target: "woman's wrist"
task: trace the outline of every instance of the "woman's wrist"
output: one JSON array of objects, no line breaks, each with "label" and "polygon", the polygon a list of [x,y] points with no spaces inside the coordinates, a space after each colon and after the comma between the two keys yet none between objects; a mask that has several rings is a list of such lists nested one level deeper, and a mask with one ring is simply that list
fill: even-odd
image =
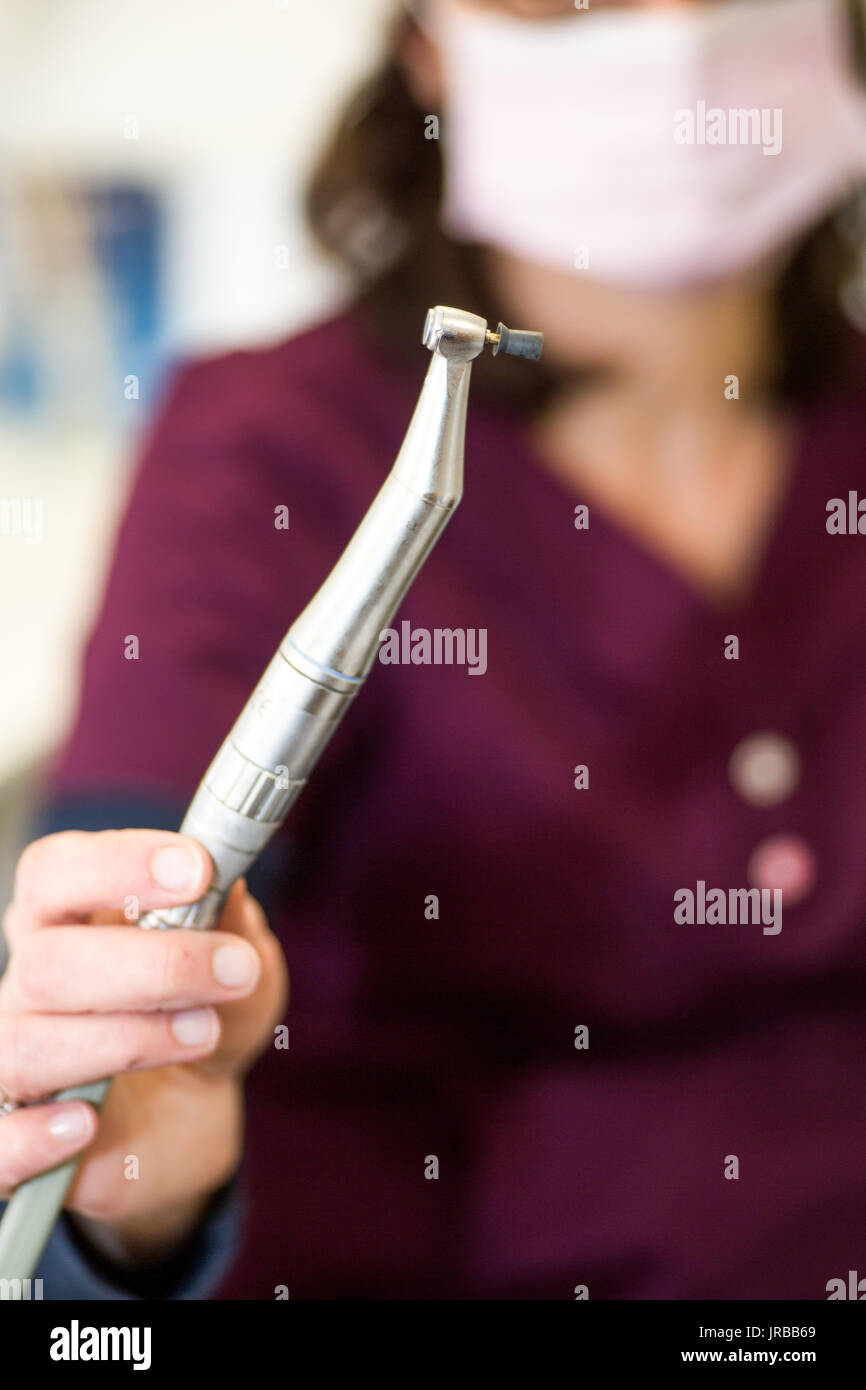
[{"label": "woman's wrist", "polygon": [[93,1249],[101,1258],[122,1269],[130,1269],[161,1264],[173,1259],[196,1231],[213,1200],[215,1193],[206,1193],[180,1203],[143,1215],[110,1222],[99,1221],[74,1213],[67,1213],[67,1217],[82,1241]]}]

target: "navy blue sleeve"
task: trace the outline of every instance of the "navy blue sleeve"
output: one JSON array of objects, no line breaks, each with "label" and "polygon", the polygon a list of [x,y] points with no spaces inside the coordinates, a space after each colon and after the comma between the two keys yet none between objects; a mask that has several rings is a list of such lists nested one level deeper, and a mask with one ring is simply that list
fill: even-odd
[{"label": "navy blue sleeve", "polygon": [[57,1223],[31,1283],[30,1297],[48,1300],[203,1300],[211,1296],[232,1264],[240,1239],[244,1208],[240,1180],[236,1179],[215,1197],[197,1231],[179,1254],[164,1265],[134,1270],[118,1269],[87,1246],[65,1215]]}]

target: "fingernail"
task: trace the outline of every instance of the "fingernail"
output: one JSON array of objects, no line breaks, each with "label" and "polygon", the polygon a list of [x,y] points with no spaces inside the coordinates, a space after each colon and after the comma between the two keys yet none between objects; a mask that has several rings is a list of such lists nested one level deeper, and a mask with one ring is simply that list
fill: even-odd
[{"label": "fingernail", "polygon": [[156,883],[164,889],[174,892],[181,892],[193,889],[200,881],[202,872],[201,861],[194,852],[181,846],[166,846],[156,852],[150,860],[150,872]]},{"label": "fingernail", "polygon": [[56,1139],[62,1142],[72,1142],[80,1140],[88,1134],[90,1127],[90,1115],[83,1105],[66,1106],[53,1112],[47,1126],[49,1133]]},{"label": "fingernail", "polygon": [[182,1011],[175,1013],[171,1020],[172,1031],[178,1042],[185,1046],[198,1047],[211,1041],[216,1031],[217,1017],[214,1010],[210,1008],[202,1008]]},{"label": "fingernail", "polygon": [[238,987],[249,984],[256,978],[259,968],[258,956],[251,949],[241,945],[223,945],[216,950],[213,957],[212,965],[214,976],[219,983],[228,987]]}]

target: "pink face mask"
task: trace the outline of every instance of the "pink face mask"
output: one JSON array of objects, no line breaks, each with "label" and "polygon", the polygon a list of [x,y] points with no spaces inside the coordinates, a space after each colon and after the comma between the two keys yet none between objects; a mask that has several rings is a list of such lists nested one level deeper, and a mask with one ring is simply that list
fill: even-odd
[{"label": "pink face mask", "polygon": [[779,252],[835,205],[866,173],[866,103],[847,52],[845,0],[730,0],[668,8],[581,11],[562,19],[530,22],[464,7],[455,0],[434,0],[429,9],[429,27],[443,54],[446,88],[444,227],[456,238],[496,245],[528,259],[604,280],[653,288],[684,286],[732,275]]}]

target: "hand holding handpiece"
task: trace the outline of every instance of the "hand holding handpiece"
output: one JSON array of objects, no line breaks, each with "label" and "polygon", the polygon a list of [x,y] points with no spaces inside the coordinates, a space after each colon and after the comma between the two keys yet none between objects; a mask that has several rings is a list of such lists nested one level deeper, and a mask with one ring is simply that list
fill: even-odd
[{"label": "hand holding handpiece", "polygon": [[[54,1028],[72,1027],[64,1014],[93,1013],[91,1043],[78,1031],[63,1067],[9,1083],[0,1051],[0,1085],[18,1101],[31,1086],[34,1100],[76,1075],[92,1077],[124,1070],[122,1100],[135,1110],[135,1081],[153,1107],[155,1132],[171,1123],[170,1091],[160,1091],[157,1105],[145,1087],[177,1062],[177,1033],[166,1013],[187,1013],[201,1006],[224,1003],[238,992],[213,993],[213,969],[225,942],[167,929],[219,927],[219,936],[236,930],[244,906],[240,895],[227,897],[279,828],[373,666],[380,638],[462,497],[465,424],[471,363],[485,347],[534,360],[541,355],[542,335],[499,326],[495,333],[475,314],[438,305],[427,313],[422,341],[433,355],[415,410],[394,466],[333,570],[287,634],[201,782],[179,830],[182,837],[207,851],[200,883],[180,895],[156,892],[152,876],[140,898],[151,905],[137,925],[151,929],[146,938],[123,927],[81,927],[95,910],[115,908],[131,891],[127,857],[111,868],[101,836],[51,836],[25,853],[8,922],[13,956],[0,993],[0,1018],[34,1039],[23,1055],[55,1054],[39,1012],[54,1015]],[[75,1157],[57,1166],[40,1107],[0,1117],[0,1183],[17,1188],[0,1223],[0,1278],[3,1297],[22,1297],[14,1283],[31,1277],[76,1170]],[[67,1133],[65,1158],[89,1144],[98,1120],[86,1102],[99,1106],[110,1083],[101,1079],[65,1088],[55,1099],[80,1103],[56,1107],[57,1118],[78,1112],[86,1129],[74,1139]],[[111,1196],[123,1180],[118,1152],[103,1146],[100,1119],[91,1169],[102,1185],[85,1204],[90,1211],[116,1218]],[[165,1191],[162,1211],[212,1190],[225,1178],[228,1159],[218,1164],[209,1184],[183,1189],[182,1158],[174,1160],[182,1191]],[[233,1085],[263,1045],[263,1035],[253,1028],[233,1064]],[[125,1031],[123,1047],[112,1036],[111,1015],[145,1016]],[[166,841],[154,831],[104,832],[135,837],[142,854],[147,836],[155,853]],[[81,969],[81,962],[98,956],[117,968],[99,978]],[[273,939],[259,922],[262,965],[274,965]],[[179,1046],[198,1047],[205,1057],[217,1043],[215,1038]],[[105,1108],[106,1129],[120,1107],[112,1095]],[[272,999],[261,999],[261,1017],[272,1017]],[[132,840],[116,839],[116,849],[132,854]],[[88,855],[102,866],[86,880]],[[141,1059],[157,1072],[131,1074]],[[240,1121],[231,1153],[235,1163],[240,1143]],[[37,882],[52,885],[44,905]],[[41,856],[43,873],[33,873],[33,860]],[[25,1155],[16,1174],[15,1153]]]},{"label": "hand holding handpiece", "polygon": [[[197,843],[172,833],[135,829],[97,833],[65,832],[34,842],[19,863],[13,901],[4,919],[11,961],[0,983],[0,1068],[4,1089],[21,1104],[0,1120],[0,1200],[13,1192],[59,1192],[71,1183],[66,1203],[89,1239],[120,1264],[158,1260],[172,1250],[196,1221],[210,1197],[234,1172],[240,1155],[243,1074],[269,1042],[287,1004],[287,972],[281,948],[243,883],[236,884],[214,932],[135,932],[115,906],[131,893],[145,907],[162,911],[203,893],[213,872],[208,854]],[[33,1240],[33,1219],[50,1222],[47,1199],[22,1229]],[[98,1102],[109,1074],[117,1077],[99,1114],[86,1101]],[[76,1174],[73,1156],[88,1149]]]}]

